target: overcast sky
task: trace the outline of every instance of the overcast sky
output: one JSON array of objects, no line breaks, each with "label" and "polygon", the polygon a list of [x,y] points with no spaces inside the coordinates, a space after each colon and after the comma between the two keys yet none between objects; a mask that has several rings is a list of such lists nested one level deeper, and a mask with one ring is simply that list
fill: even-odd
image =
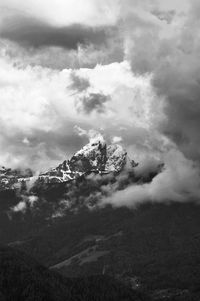
[{"label": "overcast sky", "polygon": [[108,142],[119,141],[126,147],[131,157],[137,161],[141,161],[145,158],[163,159],[172,149],[194,164],[198,164],[200,156],[200,30],[200,2],[193,0],[100,0],[0,0],[0,165],[11,167],[31,167],[35,170],[42,170],[54,165],[71,155],[88,141],[91,131],[97,131],[104,135]]}]

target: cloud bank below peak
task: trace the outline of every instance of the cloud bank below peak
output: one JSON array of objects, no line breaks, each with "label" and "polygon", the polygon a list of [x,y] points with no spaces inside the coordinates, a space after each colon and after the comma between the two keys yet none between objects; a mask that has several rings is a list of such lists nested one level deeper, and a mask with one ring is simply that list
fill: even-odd
[{"label": "cloud bank below peak", "polygon": [[[103,198],[100,202],[100,206],[105,206],[106,204],[110,204],[115,207],[126,206],[130,208],[134,208],[141,204],[146,202],[157,203],[166,202],[164,203],[177,202],[186,202],[191,201],[199,203],[200,189],[200,180],[199,165],[194,163],[192,160],[186,159],[181,152],[174,148],[172,149],[163,156],[163,160],[165,163],[164,169],[156,176],[153,179],[150,183],[142,184],[131,184],[126,188],[122,190],[110,191],[110,196]],[[143,162],[144,164],[141,172],[144,173],[144,168],[148,171],[152,170],[151,169],[147,162]],[[137,169],[141,167],[139,165],[135,170],[137,175]]]}]

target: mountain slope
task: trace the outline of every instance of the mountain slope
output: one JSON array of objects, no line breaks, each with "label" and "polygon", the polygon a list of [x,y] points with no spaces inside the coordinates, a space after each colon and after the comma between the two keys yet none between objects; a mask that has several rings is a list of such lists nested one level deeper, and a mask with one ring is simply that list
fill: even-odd
[{"label": "mountain slope", "polygon": [[84,210],[76,214],[69,214],[64,217],[59,219],[35,236],[26,241],[22,241],[13,245],[33,255],[46,265],[50,266],[60,272],[67,276],[81,276],[99,274],[104,274],[116,277],[131,278],[136,280],[140,287],[145,287],[149,290],[174,289],[186,289],[193,290],[193,288],[199,289],[200,267],[200,255],[199,251],[200,241],[200,222],[199,218],[200,214],[200,207],[191,203],[185,204],[174,204],[168,205],[161,204],[153,205],[144,205],[137,209],[132,211],[126,208],[114,209],[109,207],[91,212]]},{"label": "mountain slope", "polygon": [[102,301],[100,300],[111,301],[123,301],[145,301],[149,300],[140,293],[135,292],[118,281],[108,277],[102,276],[90,277],[73,279],[65,278],[60,275],[49,270],[39,264],[30,257],[18,251],[16,251],[11,248],[0,246],[0,253],[0,300],[13,301],[13,300],[20,301],[60,301],[67,300],[72,301],[91,300]]}]

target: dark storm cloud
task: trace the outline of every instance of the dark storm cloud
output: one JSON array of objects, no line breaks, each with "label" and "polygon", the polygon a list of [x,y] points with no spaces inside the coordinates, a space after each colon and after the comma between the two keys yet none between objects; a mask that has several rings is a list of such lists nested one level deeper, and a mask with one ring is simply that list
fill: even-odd
[{"label": "dark storm cloud", "polygon": [[[133,72],[139,74],[152,73],[153,76],[152,83],[161,102],[164,98],[164,112],[166,117],[159,126],[159,130],[170,138],[188,158],[196,159],[200,160],[200,139],[199,135],[200,121],[200,78],[199,74],[200,66],[199,52],[200,48],[199,30],[200,22],[200,7],[198,1],[192,1],[191,9],[187,16],[177,16],[174,24],[167,25],[168,35],[161,35],[163,27],[149,21],[140,19],[135,27],[137,30],[130,31],[130,36],[133,42],[129,49],[129,53]],[[130,30],[130,20],[128,24]]]},{"label": "dark storm cloud", "polygon": [[110,97],[106,95],[99,93],[90,93],[90,94],[85,96],[85,95],[79,98],[77,105],[78,112],[79,111],[81,111],[87,114],[89,114],[93,112],[94,111],[98,113],[104,113],[105,111],[105,103],[109,101],[110,99]]},{"label": "dark storm cloud", "polygon": [[[195,159],[200,159],[200,140],[199,136],[200,120],[200,78],[199,73],[200,63],[199,58],[200,42],[198,38],[197,39],[200,24],[199,19],[200,14],[196,15],[198,10],[196,4],[195,6],[197,10],[191,12],[180,35],[169,44],[167,45],[168,51],[162,56],[158,66],[155,70],[155,76],[153,82],[158,94],[166,96],[165,114],[166,112],[167,120],[163,124],[162,130],[166,134],[176,143],[186,156]],[[160,47],[165,46],[161,44]]]},{"label": "dark storm cloud", "polygon": [[16,42],[20,45],[27,47],[32,47],[36,48],[48,46],[56,46],[65,48],[70,49],[76,49],[80,44],[87,45],[91,44],[100,45],[105,44],[109,36],[109,31],[113,29],[110,27],[97,27],[95,28],[78,24],[69,25],[64,27],[56,27],[46,23],[38,19],[34,18],[30,18],[23,16],[10,17],[4,20],[0,30],[0,37],[6,39]]},{"label": "dark storm cloud", "polygon": [[0,42],[0,50],[3,49],[7,56],[12,60],[25,67],[31,65],[31,66],[40,65],[40,66],[58,70],[62,70],[68,68],[76,69],[83,68],[94,68],[98,64],[104,64],[104,65],[112,63],[114,61],[119,62],[123,61],[124,56],[123,51],[122,42],[116,39],[108,39],[105,44],[99,45],[92,44],[86,45],[81,44],[77,49],[67,49],[62,47],[54,46],[34,48],[32,47],[26,47],[10,40],[2,39],[3,43]]},{"label": "dark storm cloud", "polygon": [[179,59],[172,65],[161,72],[160,68],[158,69],[154,80],[154,84],[157,90],[160,95],[166,95],[165,113],[168,119],[162,124],[162,131],[173,140],[188,157],[199,160],[200,156],[200,150],[199,146],[200,140],[199,136],[200,120],[200,90],[198,70],[200,66],[198,61],[196,61],[196,66],[188,65],[187,58],[189,57],[185,56],[186,61],[181,62]]}]

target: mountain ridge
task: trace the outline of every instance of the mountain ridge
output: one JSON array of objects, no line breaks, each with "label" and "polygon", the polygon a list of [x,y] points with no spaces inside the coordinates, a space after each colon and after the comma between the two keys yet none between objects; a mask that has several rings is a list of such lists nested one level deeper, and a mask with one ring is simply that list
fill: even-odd
[{"label": "mountain ridge", "polygon": [[97,173],[102,175],[112,173],[116,174],[119,173],[126,168],[132,170],[139,164],[136,163],[128,157],[127,152],[122,146],[118,144],[114,144],[108,145],[103,141],[97,140],[87,143],[82,149],[78,151],[69,159],[64,161],[57,166],[39,174],[39,175],[34,176],[32,172],[28,168],[24,173],[19,170],[13,170],[9,168],[2,167],[0,170],[0,190],[15,189],[19,188],[20,184],[29,183],[36,182],[37,179],[45,183],[67,182],[75,180],[83,175],[93,173]]}]

